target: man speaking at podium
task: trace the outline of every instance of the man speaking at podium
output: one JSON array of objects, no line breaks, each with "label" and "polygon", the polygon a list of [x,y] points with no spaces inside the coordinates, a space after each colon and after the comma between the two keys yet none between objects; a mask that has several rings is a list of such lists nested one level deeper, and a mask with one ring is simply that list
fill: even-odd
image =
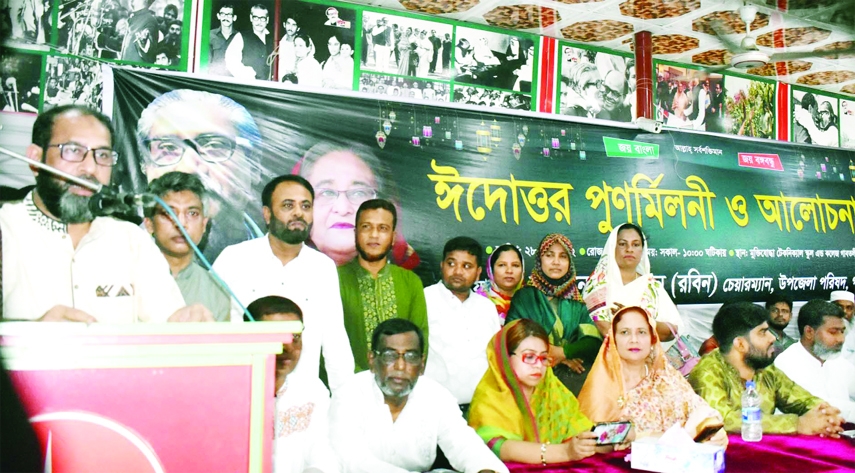
[{"label": "man speaking at podium", "polygon": [[[212,321],[211,313],[200,304],[187,307],[162,255],[146,233],[133,224],[108,217],[94,217],[88,206],[93,191],[33,166],[37,186],[20,202],[4,205],[0,210],[0,231],[2,235],[2,318],[8,320],[108,322]],[[94,184],[109,185],[118,154],[112,150],[113,129],[109,119],[99,112],[81,106],[69,105],[54,108],[40,115],[34,123],[31,145],[26,150],[27,157]]]}]

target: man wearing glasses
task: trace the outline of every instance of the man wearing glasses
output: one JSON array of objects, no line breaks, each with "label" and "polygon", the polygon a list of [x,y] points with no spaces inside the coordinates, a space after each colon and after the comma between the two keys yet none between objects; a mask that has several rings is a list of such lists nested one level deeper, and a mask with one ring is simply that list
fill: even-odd
[{"label": "man wearing glasses", "polygon": [[[422,283],[413,272],[392,264],[387,259],[395,241],[397,221],[397,212],[393,203],[383,199],[373,199],[362,202],[356,213],[355,239],[358,256],[345,265],[338,267],[339,285],[344,311],[344,322],[358,371],[368,370],[368,348],[371,334],[378,324],[386,320],[397,317],[413,321],[426,337],[428,333],[427,312]],[[360,199],[363,189],[344,191],[349,199]]]},{"label": "man wearing glasses", "polygon": [[440,268],[442,275],[441,281],[424,289],[430,329],[429,343],[430,347],[426,375],[448,388],[455,397],[463,412],[467,412],[476,387],[488,367],[485,348],[492,337],[501,327],[496,307],[490,300],[475,293],[471,288],[480,276],[483,250],[480,244],[472,238],[462,236],[451,239],[445,244]]},{"label": "man wearing glasses", "polygon": [[623,122],[632,122],[631,110],[630,107],[624,105],[627,88],[626,78],[624,73],[617,69],[613,69],[606,73],[602,85],[602,103],[603,107],[597,118]]},{"label": "man wearing glasses", "polygon": [[210,201],[205,203],[211,221],[208,233],[201,243],[205,255],[211,262],[227,245],[264,235],[256,223],[261,221],[260,216],[252,217],[247,212],[248,204],[254,196],[253,186],[259,179],[258,162],[261,150],[261,136],[255,121],[243,106],[222,95],[186,89],[178,89],[162,95],[153,101],[141,114],[137,126],[137,142],[143,158],[140,164],[149,182],[171,171],[178,171],[198,175],[209,192]]},{"label": "man wearing glasses", "polygon": [[489,449],[472,428],[467,425],[456,405],[456,400],[443,386],[431,379],[421,376],[424,370],[425,339],[419,328],[410,321],[394,318],[381,323],[372,333],[371,351],[368,355],[370,370],[356,374],[338,391],[333,393],[330,415],[330,432],[331,444],[337,447],[341,459],[350,472],[387,472],[428,471],[432,469],[436,458],[437,447],[441,448],[454,470],[465,473],[508,472],[507,468]]},{"label": "man wearing glasses", "polygon": [[[106,322],[130,322],[211,320],[211,313],[201,306],[186,307],[178,287],[169,275],[167,263],[147,234],[135,225],[108,217],[94,217],[88,207],[93,191],[35,167],[36,187],[21,202],[4,205],[0,211],[0,230],[2,237],[3,318],[15,320]],[[38,116],[33,128],[33,143],[26,150],[27,157],[94,184],[109,185],[117,154],[113,149],[112,126],[108,118],[96,111],[77,105],[64,105],[52,109]]]},{"label": "man wearing glasses", "polygon": [[234,37],[234,22],[237,17],[234,12],[234,5],[231,3],[226,3],[220,7],[216,17],[220,23],[220,27],[211,30],[209,37],[209,54],[208,73],[219,75],[229,75],[225,62],[225,57],[226,51],[231,42]]},{"label": "man wearing glasses", "polygon": [[266,28],[269,20],[267,7],[258,4],[251,7],[250,12],[250,19],[253,31],[243,33],[239,32],[235,34],[231,44],[226,48],[225,59],[226,67],[233,77],[244,79],[270,80],[270,67],[268,59],[273,50],[273,39],[268,40],[271,32]]}]

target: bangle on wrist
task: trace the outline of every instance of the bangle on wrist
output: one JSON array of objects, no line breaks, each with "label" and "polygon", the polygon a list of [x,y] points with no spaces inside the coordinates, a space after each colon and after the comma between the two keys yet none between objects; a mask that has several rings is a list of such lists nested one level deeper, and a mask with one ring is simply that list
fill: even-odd
[{"label": "bangle on wrist", "polygon": [[545,458],[547,446],[547,443],[542,443],[541,446],[540,450],[541,454],[541,462],[543,466],[547,465],[546,458]]}]

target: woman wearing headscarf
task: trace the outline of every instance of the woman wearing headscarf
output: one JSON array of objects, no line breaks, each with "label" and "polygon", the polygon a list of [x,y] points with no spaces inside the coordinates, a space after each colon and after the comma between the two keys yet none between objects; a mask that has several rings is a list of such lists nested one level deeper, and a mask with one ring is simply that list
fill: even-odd
[{"label": "woman wearing headscarf", "polygon": [[642,307],[623,307],[615,312],[612,324],[579,397],[582,412],[594,422],[632,421],[637,437],[661,434],[675,424],[679,424],[697,441],[726,446],[728,441],[721,414],[709,406],[706,401],[696,394],[686,379],[668,363],[649,315]]},{"label": "woman wearing headscarf", "polygon": [[549,341],[545,330],[534,321],[523,319],[507,323],[492,339],[487,347],[488,369],[477,386],[470,407],[469,424],[501,460],[535,464],[559,463],[580,460],[596,452],[596,437],[590,430],[593,424],[579,411],[578,401],[552,373],[548,351]]},{"label": "woman wearing headscarf", "polygon": [[502,326],[505,321],[513,295],[523,286],[524,266],[521,250],[513,244],[507,243],[497,247],[491,254],[486,264],[487,280],[480,282],[475,291],[489,299],[495,304]]},{"label": "woman wearing headscarf", "polygon": [[613,229],[607,240],[602,256],[588,280],[583,292],[583,297],[592,318],[603,336],[609,331],[611,322],[611,309],[616,302],[624,306],[640,306],[648,312],[656,322],[654,327],[666,350],[674,343],[665,343],[674,339],[674,332],[679,333],[682,321],[676,307],[660,283],[650,271],[650,263],[647,254],[647,241],[639,227],[630,223],[625,223]]},{"label": "woman wearing headscarf", "polygon": [[307,34],[300,32],[295,35],[294,46],[296,58],[296,74],[299,85],[303,85],[318,86],[322,83],[323,73],[321,66],[315,58],[315,47],[313,42]]},{"label": "woman wearing headscarf", "polygon": [[554,373],[572,392],[577,393],[582,386],[587,368],[591,366],[603,339],[589,315],[576,284],[576,271],[572,259],[573,245],[565,235],[554,233],[544,237],[535,256],[535,267],[530,276],[527,285],[513,296],[506,320],[508,322],[523,318],[533,320],[541,325],[549,335],[549,353],[556,363]]}]

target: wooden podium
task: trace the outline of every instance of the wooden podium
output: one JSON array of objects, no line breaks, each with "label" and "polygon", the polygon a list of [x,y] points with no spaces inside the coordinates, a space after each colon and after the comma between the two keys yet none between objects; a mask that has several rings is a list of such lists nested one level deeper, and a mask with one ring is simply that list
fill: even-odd
[{"label": "wooden podium", "polygon": [[40,441],[46,471],[59,472],[241,472],[272,472],[272,448],[274,409],[275,357],[301,328],[300,322],[222,323],[104,324],[0,322],[0,343],[8,372]]}]

